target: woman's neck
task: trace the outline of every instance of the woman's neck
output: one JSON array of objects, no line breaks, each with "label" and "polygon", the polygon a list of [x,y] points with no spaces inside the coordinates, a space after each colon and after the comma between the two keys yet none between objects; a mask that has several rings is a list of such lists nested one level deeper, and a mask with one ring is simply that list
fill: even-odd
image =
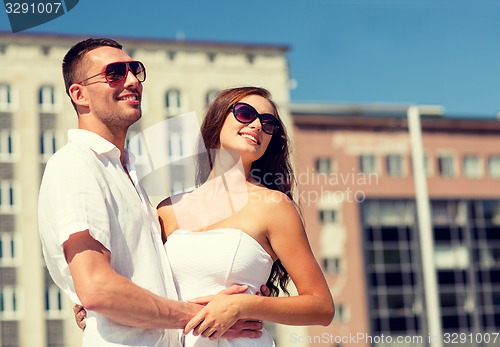
[{"label": "woman's neck", "polygon": [[251,163],[244,163],[239,155],[229,151],[220,148],[215,156],[213,166],[209,176],[210,179],[229,173],[235,173],[243,174],[248,182],[249,178],[250,180]]}]

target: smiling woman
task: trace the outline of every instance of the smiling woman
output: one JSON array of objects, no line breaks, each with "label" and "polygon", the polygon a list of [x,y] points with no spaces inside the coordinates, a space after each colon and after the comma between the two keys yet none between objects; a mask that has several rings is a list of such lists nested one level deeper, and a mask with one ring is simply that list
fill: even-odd
[{"label": "smiling woman", "polygon": [[[254,87],[243,87],[224,90],[217,94],[207,113],[201,128],[202,139],[208,156],[199,160],[198,175],[199,185],[194,191],[166,199],[157,207],[166,247],[180,299],[206,305],[185,327],[185,346],[197,346],[203,336],[217,341],[203,340],[203,346],[274,346],[271,336],[264,330],[261,338],[228,340],[220,337],[238,318],[265,320],[291,325],[330,324],[334,313],[333,300],[323,275],[311,251],[302,222],[292,197],[292,180],[263,180],[265,174],[293,177],[289,158],[288,137],[279,116],[277,108],[267,90]],[[281,290],[288,294],[287,285],[291,277],[298,291],[298,295],[291,297],[265,297],[254,295],[265,282],[274,296]],[[246,294],[227,295],[223,294],[212,295],[235,283],[248,285]]]}]

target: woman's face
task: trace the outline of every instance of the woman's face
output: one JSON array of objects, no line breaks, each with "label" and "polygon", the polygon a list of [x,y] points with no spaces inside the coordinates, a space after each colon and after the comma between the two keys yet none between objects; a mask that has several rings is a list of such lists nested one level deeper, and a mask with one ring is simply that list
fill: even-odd
[{"label": "woman's face", "polygon": [[[262,125],[258,117],[253,122],[246,124],[240,122],[236,119],[231,111],[226,118],[220,133],[220,140],[221,148],[223,149],[236,151],[240,156],[244,163],[250,164],[260,158],[265,152],[271,139],[272,135],[265,133],[262,129]],[[274,109],[268,100],[258,95],[249,95],[238,101],[249,104],[260,114],[268,113],[269,114],[274,114]]]}]

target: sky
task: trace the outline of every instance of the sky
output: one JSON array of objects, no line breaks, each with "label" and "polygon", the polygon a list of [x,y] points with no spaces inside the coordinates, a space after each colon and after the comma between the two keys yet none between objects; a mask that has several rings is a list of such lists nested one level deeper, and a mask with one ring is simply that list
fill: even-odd
[{"label": "sky", "polygon": [[[23,33],[58,33],[94,36],[175,39],[244,43],[262,43],[287,45],[291,48],[287,54],[292,81],[290,93],[292,102],[311,102],[353,104],[428,104],[444,106],[446,116],[494,118],[500,111],[500,0],[257,0],[251,1],[231,0],[176,0],[149,1],[143,0],[80,0],[74,9],[52,21],[28,30]],[[11,32],[5,6],[0,2],[0,31]]]}]

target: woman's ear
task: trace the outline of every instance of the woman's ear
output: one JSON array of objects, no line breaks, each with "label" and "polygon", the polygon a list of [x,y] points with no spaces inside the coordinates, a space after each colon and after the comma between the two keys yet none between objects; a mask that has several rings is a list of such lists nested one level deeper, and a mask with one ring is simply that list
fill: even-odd
[{"label": "woman's ear", "polygon": [[86,93],[85,86],[80,85],[75,83],[70,86],[68,90],[68,93],[74,104],[78,106],[88,106],[88,102],[86,97]]}]

